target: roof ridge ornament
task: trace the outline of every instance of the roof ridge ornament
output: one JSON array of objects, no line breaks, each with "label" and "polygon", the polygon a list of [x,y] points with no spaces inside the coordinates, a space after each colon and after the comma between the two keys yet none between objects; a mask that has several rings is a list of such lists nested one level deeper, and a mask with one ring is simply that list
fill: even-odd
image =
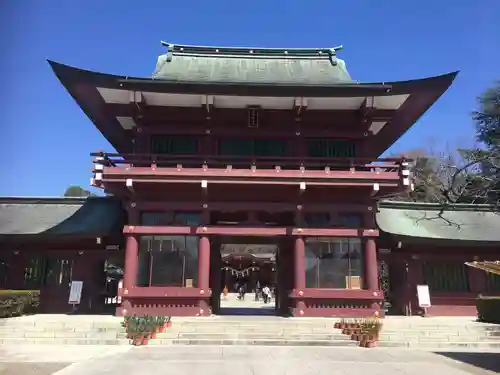
[{"label": "roof ridge ornament", "polygon": [[333,66],[337,66],[338,62],[337,56],[337,51],[341,51],[343,49],[343,45],[339,45],[330,49],[329,54],[331,63]]},{"label": "roof ridge ornament", "polygon": [[189,45],[175,44],[161,41],[161,45],[167,48],[167,61],[171,61],[173,54],[209,55],[213,56],[217,55],[246,56],[251,56],[264,58],[269,57],[279,58],[280,56],[310,58],[324,56],[324,58],[330,58],[333,66],[337,65],[337,60],[336,56],[337,52],[343,49],[342,45],[329,48],[281,48],[253,47],[228,47],[206,46]]},{"label": "roof ridge ornament", "polygon": [[168,43],[163,41],[161,41],[161,45],[167,47],[166,60],[166,62],[171,62],[173,55],[173,53],[175,45],[173,44]]}]

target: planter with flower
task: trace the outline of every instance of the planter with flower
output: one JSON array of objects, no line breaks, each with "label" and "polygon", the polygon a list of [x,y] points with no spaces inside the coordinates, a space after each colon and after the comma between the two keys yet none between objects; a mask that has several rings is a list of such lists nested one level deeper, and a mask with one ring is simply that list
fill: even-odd
[{"label": "planter with flower", "polygon": [[363,325],[362,332],[360,339],[360,346],[362,347],[371,348],[376,347],[378,340],[379,342],[380,333],[382,329],[383,325],[382,321],[378,318],[373,318],[365,321]]}]

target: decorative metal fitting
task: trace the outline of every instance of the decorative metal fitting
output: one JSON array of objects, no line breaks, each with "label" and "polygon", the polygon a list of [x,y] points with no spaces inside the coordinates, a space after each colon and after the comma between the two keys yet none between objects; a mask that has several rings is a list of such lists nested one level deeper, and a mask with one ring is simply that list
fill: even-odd
[{"label": "decorative metal fitting", "polygon": [[299,296],[303,296],[304,294],[304,292],[303,291],[299,291],[298,294]]},{"label": "decorative metal fitting", "polygon": [[206,292],[202,289],[202,291],[201,289],[199,293],[201,294],[199,295],[204,295],[205,293]]},{"label": "decorative metal fitting", "polygon": [[378,295],[378,293],[377,292],[373,292],[373,296],[377,297]]},{"label": "decorative metal fitting", "polygon": [[300,310],[299,313],[302,317],[304,315],[304,311],[302,310]]}]

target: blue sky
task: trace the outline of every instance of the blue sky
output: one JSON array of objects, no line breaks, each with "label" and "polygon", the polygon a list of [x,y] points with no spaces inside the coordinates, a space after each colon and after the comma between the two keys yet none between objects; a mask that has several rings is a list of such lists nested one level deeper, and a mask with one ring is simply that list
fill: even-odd
[{"label": "blue sky", "polygon": [[0,80],[5,83],[1,101],[2,135],[0,139],[0,158],[2,177],[0,195],[35,195],[44,196],[61,195],[68,185],[88,186],[91,175],[91,160],[89,153],[100,148],[111,151],[111,147],[78,107],[53,74],[45,60],[50,59],[78,67],[110,73],[150,77],[158,55],[164,51],[159,41],[186,44],[268,47],[332,47],[343,43],[345,50],[338,56],[346,61],[351,77],[361,81],[384,81],[412,79],[462,70],[453,86],[421,120],[392,147],[391,152],[427,146],[432,139],[441,147],[469,146],[474,136],[470,113],[476,106],[476,96],[500,77],[500,0],[457,1],[445,0],[398,1],[394,0],[304,0],[239,2],[226,0],[202,1],[143,1],[94,0],[78,1],[0,0]]}]

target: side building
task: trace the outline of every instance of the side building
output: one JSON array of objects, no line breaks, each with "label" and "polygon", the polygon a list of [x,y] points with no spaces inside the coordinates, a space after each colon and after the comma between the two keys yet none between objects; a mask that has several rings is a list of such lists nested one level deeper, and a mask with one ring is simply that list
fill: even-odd
[{"label": "side building", "polygon": [[[125,241],[122,231],[127,215],[115,198],[0,198],[0,289],[36,289],[41,291],[41,311],[47,313],[68,313],[74,309],[68,302],[70,281],[75,280],[84,281],[82,298],[77,311],[81,313],[97,313],[110,312],[109,300],[116,302],[116,283],[110,283],[110,279],[121,278],[109,274],[109,267],[123,268],[125,254]],[[416,285],[429,285],[432,306],[427,313],[434,316],[476,315],[475,300],[478,294],[500,296],[500,275],[481,271],[480,264],[499,261],[500,231],[500,215],[489,206],[479,205],[456,205],[444,211],[439,205],[381,201],[376,214],[377,229],[381,232],[376,241],[378,262],[379,286],[383,299],[379,302],[383,311],[390,315],[418,315],[423,312],[418,306]],[[333,257],[321,259],[320,268],[313,248],[305,249],[307,287],[315,286],[313,282],[331,278],[329,269],[335,270],[336,280],[347,279],[352,271],[341,246],[332,248]],[[345,309],[337,314],[343,316],[361,315],[367,312]],[[336,294],[346,289],[338,280],[339,285],[332,285]],[[258,246],[262,251],[257,256],[266,254],[271,245]],[[222,247],[221,252],[223,260],[231,256]],[[145,304],[159,297],[142,297]],[[465,266],[465,262],[479,265],[479,269]],[[184,239],[178,238],[173,241],[181,247]],[[227,277],[226,266],[222,266],[222,275]],[[359,287],[351,284],[351,289],[354,294]],[[190,273],[199,277],[196,269]],[[249,270],[252,263],[242,269]],[[257,263],[267,263],[260,259]]]}]

